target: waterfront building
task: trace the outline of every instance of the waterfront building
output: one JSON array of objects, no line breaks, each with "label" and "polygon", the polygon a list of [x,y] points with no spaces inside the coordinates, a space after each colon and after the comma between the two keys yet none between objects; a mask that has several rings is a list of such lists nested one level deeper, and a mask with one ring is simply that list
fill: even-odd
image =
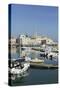
[{"label": "waterfront building", "polygon": [[31,46],[38,45],[55,45],[56,43],[51,39],[47,37],[37,36],[39,35],[28,37],[30,36],[26,35],[22,34],[24,35],[18,35],[20,36],[16,39],[12,38],[11,41],[11,42],[14,46],[15,43],[17,43],[17,45],[28,46],[33,45]]},{"label": "waterfront building", "polygon": [[19,39],[18,37],[19,41],[18,39],[19,45],[24,45],[22,46],[29,45],[30,45],[30,37],[29,37],[25,35],[19,35]]},{"label": "waterfront building", "polygon": [[54,44],[54,41],[51,39],[47,37],[43,37],[41,41],[41,43],[48,44],[48,45],[53,44]]}]

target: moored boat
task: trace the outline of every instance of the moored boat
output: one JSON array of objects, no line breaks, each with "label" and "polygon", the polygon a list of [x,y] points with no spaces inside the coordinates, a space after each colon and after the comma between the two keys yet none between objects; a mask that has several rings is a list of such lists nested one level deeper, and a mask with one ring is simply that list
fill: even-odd
[{"label": "moored boat", "polygon": [[43,63],[45,61],[37,58],[34,59],[33,59],[29,62],[32,63]]},{"label": "moored boat", "polygon": [[26,73],[28,70],[30,66],[30,63],[23,63],[21,68],[20,64],[19,66],[15,66],[11,68],[9,68],[9,72],[11,76],[11,79],[14,80],[19,77],[22,78],[20,77],[25,77],[27,74]]},{"label": "moored boat", "polygon": [[29,62],[32,63],[30,62],[37,63],[43,63],[45,61],[37,58],[32,59],[29,57],[25,57],[25,61]]}]

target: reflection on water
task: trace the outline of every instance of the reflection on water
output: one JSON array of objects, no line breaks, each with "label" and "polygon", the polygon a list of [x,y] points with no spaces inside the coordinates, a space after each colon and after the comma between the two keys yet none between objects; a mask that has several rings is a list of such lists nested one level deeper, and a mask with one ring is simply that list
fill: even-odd
[{"label": "reflection on water", "polygon": [[[11,81],[12,85],[15,85],[13,86],[18,85],[16,86],[21,85],[30,85],[34,84],[32,85],[37,84],[43,84],[56,83],[58,82],[58,69],[50,69],[52,70],[48,69],[34,69],[30,68],[27,74],[29,74],[25,77],[23,77],[19,79],[20,78],[17,78],[13,81]],[[31,58],[32,58],[32,59],[37,57],[38,58],[40,59],[41,58],[40,55],[39,51],[35,51],[30,49],[25,50],[21,50],[21,48],[19,47],[17,48],[12,48],[11,51],[11,59],[16,58],[16,59],[20,57],[25,54]],[[58,64],[58,58],[54,58],[56,59],[52,58],[54,59],[52,60],[42,57],[42,58],[44,61],[44,63],[53,64]]]}]

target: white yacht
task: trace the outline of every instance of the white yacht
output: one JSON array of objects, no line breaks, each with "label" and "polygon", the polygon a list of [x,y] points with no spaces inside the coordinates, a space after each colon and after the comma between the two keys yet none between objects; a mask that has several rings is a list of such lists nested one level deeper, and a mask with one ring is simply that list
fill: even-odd
[{"label": "white yacht", "polygon": [[30,66],[30,63],[24,63],[24,67],[22,69],[17,67],[16,69],[15,67],[10,70],[10,73],[13,74],[22,74],[26,71],[27,71]]}]

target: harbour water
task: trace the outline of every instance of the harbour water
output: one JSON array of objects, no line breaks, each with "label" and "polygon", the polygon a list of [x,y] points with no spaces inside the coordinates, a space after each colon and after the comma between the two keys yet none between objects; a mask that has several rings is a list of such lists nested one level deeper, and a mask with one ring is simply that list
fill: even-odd
[{"label": "harbour water", "polygon": [[[25,85],[33,85],[40,84],[38,85],[43,84],[49,84],[58,83],[58,69],[43,69],[37,68],[39,69],[35,68],[29,68],[29,70],[27,72],[28,75],[27,76],[20,79],[21,78],[14,79],[16,80],[11,80],[11,82],[13,86],[18,85],[16,86]],[[25,52],[27,55],[28,56],[32,58],[37,58],[35,57],[40,58],[44,60],[44,63],[51,64],[58,64],[58,58],[54,58],[51,60],[43,57],[41,58],[39,52],[39,51],[31,50],[27,50],[25,51],[20,49],[22,48],[13,48],[11,51],[11,59],[15,58],[15,59],[19,58],[22,54],[23,53]]]}]

